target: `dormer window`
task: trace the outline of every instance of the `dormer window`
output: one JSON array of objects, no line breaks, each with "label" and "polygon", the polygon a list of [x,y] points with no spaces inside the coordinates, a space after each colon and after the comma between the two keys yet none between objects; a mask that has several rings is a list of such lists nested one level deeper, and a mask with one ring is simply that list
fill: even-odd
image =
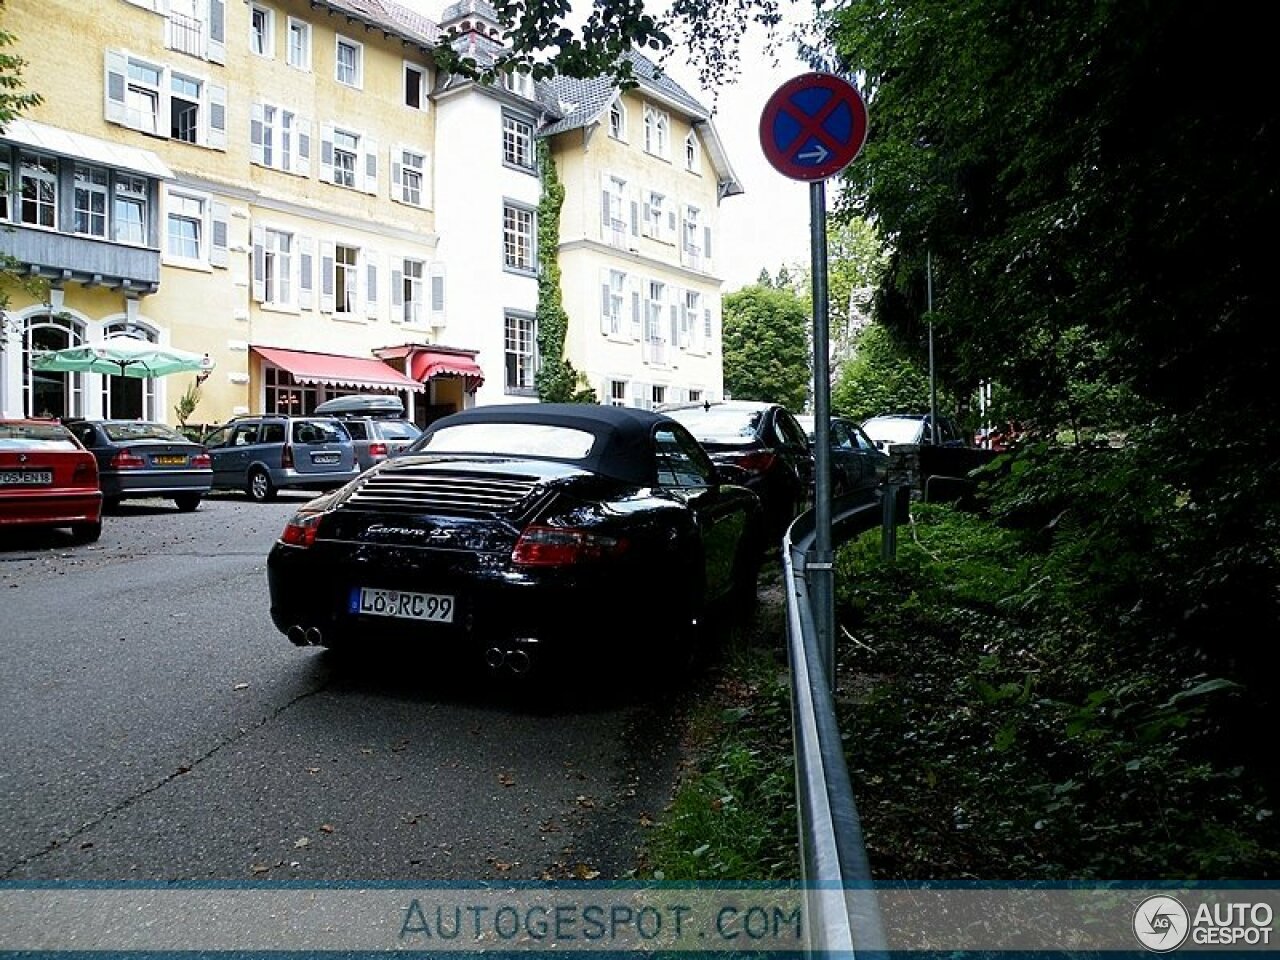
[{"label": "dormer window", "polygon": [[665,159],[669,159],[670,141],[669,137],[670,121],[667,113],[647,105],[644,110],[644,148],[646,152]]},{"label": "dormer window", "polygon": [[685,157],[686,169],[695,173],[699,172],[700,166],[700,146],[696,133],[691,129],[685,140]]},{"label": "dormer window", "polygon": [[626,141],[626,109],[620,99],[616,99],[610,107],[609,116],[609,133],[611,137],[622,141]]}]

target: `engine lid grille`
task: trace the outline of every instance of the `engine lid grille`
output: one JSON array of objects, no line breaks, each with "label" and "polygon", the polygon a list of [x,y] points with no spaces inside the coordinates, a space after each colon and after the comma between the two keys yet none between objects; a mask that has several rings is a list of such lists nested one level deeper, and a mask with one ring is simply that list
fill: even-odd
[{"label": "engine lid grille", "polygon": [[525,502],[537,487],[537,480],[529,477],[438,470],[420,466],[398,466],[370,474],[344,502],[339,509],[354,510],[380,510],[409,513],[429,512],[472,517],[487,517],[510,512]]}]

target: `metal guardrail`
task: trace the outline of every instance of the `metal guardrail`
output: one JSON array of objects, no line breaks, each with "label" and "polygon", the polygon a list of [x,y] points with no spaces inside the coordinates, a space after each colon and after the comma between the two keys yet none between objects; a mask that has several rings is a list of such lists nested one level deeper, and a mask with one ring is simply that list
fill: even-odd
[{"label": "metal guardrail", "polygon": [[[806,567],[816,536],[813,510],[798,516],[783,539],[783,563],[786,589],[788,642],[802,876],[810,897],[809,951],[829,957],[853,957],[859,954],[884,954],[887,949],[834,707],[833,691],[834,650],[821,650],[815,627]],[[836,498],[832,504],[832,540],[835,545],[882,524],[884,487],[871,498],[864,494]],[[899,495],[894,519],[901,521],[906,499]]]}]

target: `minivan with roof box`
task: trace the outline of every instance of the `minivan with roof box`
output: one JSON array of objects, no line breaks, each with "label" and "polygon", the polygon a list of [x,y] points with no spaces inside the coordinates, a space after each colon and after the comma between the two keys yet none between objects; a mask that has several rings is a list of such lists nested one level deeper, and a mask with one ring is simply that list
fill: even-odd
[{"label": "minivan with roof box", "polygon": [[204,442],[212,462],[214,489],[244,490],[255,501],[263,502],[273,499],[279,489],[327,490],[339,487],[358,476],[354,445],[345,427],[334,417],[268,414],[237,417],[207,436]]}]

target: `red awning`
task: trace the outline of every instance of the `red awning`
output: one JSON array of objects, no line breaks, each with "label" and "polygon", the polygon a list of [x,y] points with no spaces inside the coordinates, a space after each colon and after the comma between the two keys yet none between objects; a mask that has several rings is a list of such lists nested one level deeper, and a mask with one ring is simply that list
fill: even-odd
[{"label": "red awning", "polygon": [[474,389],[483,383],[484,375],[479,365],[470,357],[426,350],[412,354],[409,368],[414,378],[424,382],[438,375],[449,375],[463,377],[475,382],[474,386],[469,386],[468,389]]},{"label": "red awning", "polygon": [[421,382],[406,376],[382,361],[374,358],[365,358],[253,346],[253,350],[265,360],[287,371],[300,383],[319,383],[335,386],[362,389],[422,391],[424,387]]}]

